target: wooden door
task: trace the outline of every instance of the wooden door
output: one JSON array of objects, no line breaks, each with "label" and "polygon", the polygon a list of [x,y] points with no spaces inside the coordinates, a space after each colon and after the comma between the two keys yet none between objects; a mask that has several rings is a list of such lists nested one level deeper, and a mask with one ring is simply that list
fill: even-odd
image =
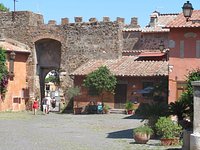
[{"label": "wooden door", "polygon": [[125,107],[125,105],[127,97],[127,84],[117,84],[115,89],[115,93],[114,100],[115,98],[114,103],[115,101],[114,107],[117,109],[124,109]]}]

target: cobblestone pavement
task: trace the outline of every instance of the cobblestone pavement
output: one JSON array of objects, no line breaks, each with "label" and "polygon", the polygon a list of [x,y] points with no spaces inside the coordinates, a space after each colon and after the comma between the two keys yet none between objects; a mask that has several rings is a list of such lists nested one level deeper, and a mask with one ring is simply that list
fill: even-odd
[{"label": "cobblestone pavement", "polygon": [[51,113],[46,115],[44,115],[40,112],[35,116],[30,112],[11,113],[0,113],[0,150],[103,150],[101,149],[108,150],[106,149],[113,150],[161,150],[172,149],[175,147],[166,147],[160,146],[159,140],[150,140],[147,144],[143,145],[139,144],[135,144],[132,135],[132,129],[142,124],[139,119],[128,119],[127,115],[118,114],[98,115],[84,115],[62,114]]}]

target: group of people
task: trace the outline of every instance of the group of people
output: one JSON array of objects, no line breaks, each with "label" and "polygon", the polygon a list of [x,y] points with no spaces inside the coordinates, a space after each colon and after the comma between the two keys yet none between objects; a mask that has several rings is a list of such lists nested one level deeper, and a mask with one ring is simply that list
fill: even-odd
[{"label": "group of people", "polygon": [[[46,97],[42,99],[42,106],[43,110],[42,108],[44,114],[48,114],[51,110],[52,107],[54,109],[56,106],[56,101],[54,96],[51,100],[51,97]],[[37,111],[37,110],[39,107],[38,99],[36,98],[33,103],[33,106],[32,106],[34,113],[35,116]]]}]

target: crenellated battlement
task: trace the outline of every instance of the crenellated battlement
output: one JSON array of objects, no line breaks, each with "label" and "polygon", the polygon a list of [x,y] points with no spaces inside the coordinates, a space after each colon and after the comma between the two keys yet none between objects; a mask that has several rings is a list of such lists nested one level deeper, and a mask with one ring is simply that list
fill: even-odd
[{"label": "crenellated battlement", "polygon": [[[83,21],[83,17],[77,16],[78,17],[74,17],[74,22],[70,22],[69,19],[70,18],[61,18],[61,23],[59,24],[54,20],[49,20],[47,24],[44,23],[44,20],[43,15],[34,13],[29,11],[16,11],[14,12],[0,12],[0,25],[1,27],[8,26],[18,25],[23,26],[31,26],[48,25],[52,26],[57,25],[62,25],[60,26],[69,25],[75,25],[79,24],[86,25],[91,25],[91,24],[95,25],[105,23],[109,23],[107,22],[113,23],[117,23],[123,26],[124,24],[125,26],[125,18],[117,17],[116,20],[112,21],[111,20],[108,16],[103,17],[101,21],[98,21],[97,18],[91,18],[87,21],[85,22]],[[138,22],[136,17],[132,17],[131,20],[130,24],[127,25],[129,26],[138,26]]]},{"label": "crenellated battlement", "polygon": [[[70,22],[69,19],[70,18],[62,18],[61,20],[61,24],[59,25],[77,24],[86,24],[97,23],[95,24],[101,23],[105,23],[109,22],[118,23],[122,25],[125,25],[125,18],[117,17],[115,21],[111,21],[109,17],[106,16],[102,18],[102,21],[99,21],[95,18],[91,18],[87,21],[89,22],[83,22],[83,17],[79,17],[81,16],[77,17],[74,17],[74,22]],[[131,18],[131,21],[129,25],[136,26],[138,26],[138,21],[136,17],[132,17],[134,18]],[[60,24],[57,24],[55,20],[49,20],[48,24],[51,25],[58,25]]]}]

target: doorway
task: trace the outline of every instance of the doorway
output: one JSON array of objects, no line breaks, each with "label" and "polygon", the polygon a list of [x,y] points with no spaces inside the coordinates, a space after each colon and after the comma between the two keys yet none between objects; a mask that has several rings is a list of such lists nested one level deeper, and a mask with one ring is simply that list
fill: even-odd
[{"label": "doorway", "polygon": [[124,109],[125,107],[125,105],[127,97],[127,84],[117,84],[115,89],[114,104],[114,108],[119,109]]},{"label": "doorway", "polygon": [[61,42],[53,39],[41,39],[35,42],[35,43],[37,63],[37,74],[39,77],[40,88],[41,98],[42,100],[45,96],[45,78],[48,73],[53,70],[58,70],[60,69],[61,57]]}]

